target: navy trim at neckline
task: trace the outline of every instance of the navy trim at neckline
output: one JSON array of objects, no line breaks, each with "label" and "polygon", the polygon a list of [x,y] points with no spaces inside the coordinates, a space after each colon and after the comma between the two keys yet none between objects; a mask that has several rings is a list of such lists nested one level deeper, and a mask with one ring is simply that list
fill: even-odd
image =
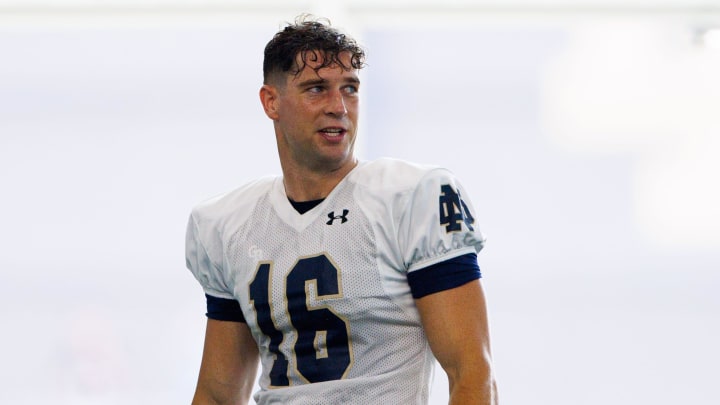
[{"label": "navy trim at neckline", "polygon": [[297,202],[289,198],[288,199],[295,210],[299,212],[301,215],[307,212],[324,201],[324,198],[320,199],[307,201]]}]

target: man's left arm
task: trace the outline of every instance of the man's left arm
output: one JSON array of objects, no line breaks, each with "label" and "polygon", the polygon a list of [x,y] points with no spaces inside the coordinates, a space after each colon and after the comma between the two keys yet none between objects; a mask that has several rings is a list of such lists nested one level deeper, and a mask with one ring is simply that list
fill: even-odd
[{"label": "man's left arm", "polygon": [[495,380],[493,374],[486,303],[480,280],[475,280],[457,287],[424,296],[415,300],[431,349],[448,376],[450,392],[449,405],[468,405],[473,404],[498,405],[498,398]]}]

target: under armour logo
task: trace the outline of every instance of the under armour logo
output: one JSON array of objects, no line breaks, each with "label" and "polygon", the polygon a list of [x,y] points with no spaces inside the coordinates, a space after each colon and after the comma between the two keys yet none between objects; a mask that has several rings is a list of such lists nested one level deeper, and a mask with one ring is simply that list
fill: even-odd
[{"label": "under armour logo", "polygon": [[326,222],[327,225],[332,225],[335,219],[340,219],[342,224],[348,221],[347,216],[349,212],[349,210],[347,209],[343,209],[342,215],[335,215],[335,212],[333,211],[328,214],[329,221]]}]

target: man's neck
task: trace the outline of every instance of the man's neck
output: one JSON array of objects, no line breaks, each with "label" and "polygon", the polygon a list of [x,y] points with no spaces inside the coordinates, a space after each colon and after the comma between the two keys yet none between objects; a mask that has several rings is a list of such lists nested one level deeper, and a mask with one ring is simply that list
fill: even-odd
[{"label": "man's neck", "polygon": [[330,193],[358,163],[357,159],[353,158],[350,162],[333,171],[318,172],[309,170],[303,170],[295,168],[287,168],[283,167],[284,183],[286,194],[292,200],[301,202],[326,198]]}]

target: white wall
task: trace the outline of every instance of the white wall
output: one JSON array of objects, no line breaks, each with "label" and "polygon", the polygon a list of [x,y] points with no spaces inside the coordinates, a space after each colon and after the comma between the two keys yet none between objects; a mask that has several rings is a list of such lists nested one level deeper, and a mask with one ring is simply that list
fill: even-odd
[{"label": "white wall", "polygon": [[[716,404],[720,399],[714,381],[720,325],[718,213],[717,118],[708,105],[719,98],[718,53],[693,43],[688,35],[699,25],[685,16],[578,15],[506,14],[500,17],[435,21],[426,15],[396,26],[366,15],[351,25],[368,49],[370,66],[363,74],[362,156],[367,159],[386,155],[449,166],[467,185],[489,243],[480,257],[490,307],[495,360],[504,404]],[[0,402],[16,404],[188,404],[200,361],[204,322],[203,293],[183,264],[184,221],[193,204],[258,176],[279,171],[270,126],[257,101],[262,48],[279,24],[296,13],[257,14],[184,16],[83,14],[71,16],[23,14],[20,19],[0,18],[0,211],[4,215],[0,237],[0,306],[5,323],[0,340]],[[444,402],[445,382],[437,375],[432,403]],[[652,93],[636,86],[642,79]]]}]

